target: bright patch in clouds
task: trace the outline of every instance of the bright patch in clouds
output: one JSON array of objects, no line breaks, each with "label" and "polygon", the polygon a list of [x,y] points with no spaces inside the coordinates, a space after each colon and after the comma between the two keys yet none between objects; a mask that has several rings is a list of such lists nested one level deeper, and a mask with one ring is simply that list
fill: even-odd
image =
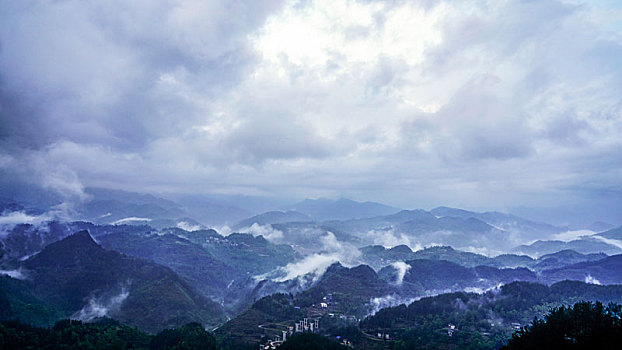
[{"label": "bright patch in clouds", "polygon": [[425,48],[438,44],[441,40],[441,33],[435,26],[438,19],[446,7],[442,4],[429,12],[413,3],[404,3],[399,6],[394,6],[381,2],[369,2],[365,3],[349,0],[341,0],[335,1],[321,0],[302,4],[291,1],[281,13],[270,18],[254,40],[264,59],[283,65],[284,70],[289,64],[314,68],[337,65],[337,74],[355,74],[356,65],[370,66],[378,62],[381,58],[388,57],[401,60],[410,65],[423,62]]}]

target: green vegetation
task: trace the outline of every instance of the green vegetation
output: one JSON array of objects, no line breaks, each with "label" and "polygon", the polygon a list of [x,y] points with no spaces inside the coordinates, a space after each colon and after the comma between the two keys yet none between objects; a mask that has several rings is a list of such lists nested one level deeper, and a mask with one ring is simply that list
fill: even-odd
[{"label": "green vegetation", "polygon": [[281,350],[344,350],[348,348],[333,341],[328,338],[316,334],[306,333],[302,333],[291,337],[286,341],[278,348]]},{"label": "green vegetation", "polygon": [[503,345],[515,330],[530,322],[535,316],[542,317],[552,308],[576,303],[581,300],[591,300],[605,302],[622,302],[622,286],[617,285],[607,286],[592,285],[580,282],[565,281],[549,286],[526,282],[516,282],[503,286],[499,292],[489,292],[484,294],[462,293],[450,293],[422,299],[407,306],[403,305],[384,309],[361,322],[361,329],[368,334],[389,333],[395,341],[395,349],[426,348],[469,349],[496,349]]},{"label": "green vegetation", "polygon": [[[24,266],[28,273],[28,279],[21,281],[6,277],[0,278],[0,301],[4,306],[0,318],[5,320],[16,319],[45,327],[62,318],[77,317],[85,320],[102,315],[97,313],[83,317],[78,315],[83,308],[93,302],[106,309],[106,314],[132,326],[139,326],[143,331],[154,332],[196,321],[206,324],[218,324],[224,316],[221,306],[199,294],[170,269],[147,261],[126,256],[117,252],[105,250],[94,242],[86,231],[81,231],[62,240],[51,244],[38,254],[24,262]],[[123,295],[121,301],[113,301]]]},{"label": "green vegetation", "polygon": [[14,321],[0,322],[0,349],[79,349],[83,350],[98,349],[139,349],[162,350],[166,349],[179,350],[215,350],[219,349],[213,336],[197,323],[191,323],[175,329],[164,330],[154,336],[105,317],[94,323],[88,323],[72,320],[62,320],[58,322],[51,328],[40,328]]},{"label": "green vegetation", "polygon": [[5,276],[0,276],[0,320],[19,320],[23,322],[47,327],[52,325],[64,316],[57,309],[41,300],[30,292],[25,282]]},{"label": "green vegetation", "polygon": [[215,338],[210,333],[206,332],[200,324],[196,323],[191,323],[176,329],[167,329],[159,333],[152,339],[150,349],[155,350],[188,350],[193,349],[210,350],[214,350],[218,349]]},{"label": "green vegetation", "polygon": [[338,304],[341,313],[358,315],[360,316],[365,315],[368,311],[366,305],[373,296],[385,295],[391,292],[388,283],[379,278],[375,271],[367,265],[361,265],[351,268],[346,268],[339,263],[335,263],[328,268],[320,280],[311,288],[297,295],[296,297],[298,305],[303,306],[310,306],[318,303],[322,301],[322,297],[331,294],[334,304]]},{"label": "green vegetation", "polygon": [[[276,323],[287,324],[292,323],[306,317],[304,310],[299,309],[294,306],[294,299],[291,295],[278,293],[263,298],[255,302],[251,307],[223,325],[215,330],[215,335],[224,347],[232,349],[251,348],[255,349],[263,335],[281,335],[280,331],[274,332],[269,325]],[[266,325],[261,329],[259,325]]]},{"label": "green vegetation", "polygon": [[71,320],[63,320],[56,323],[52,329],[39,328],[13,321],[4,322],[0,323],[0,348],[5,349],[148,349],[151,340],[151,336],[135,328],[128,327],[110,319],[106,319],[96,323],[87,323]]},{"label": "green vegetation", "polygon": [[622,342],[622,306],[617,304],[611,304],[605,308],[601,303],[580,302],[571,307],[562,306],[554,309],[543,319],[535,319],[530,325],[515,333],[507,345],[501,348],[505,350],[538,349],[611,349],[618,348]]},{"label": "green vegetation", "polygon": [[209,297],[222,298],[229,282],[233,279],[239,278],[240,274],[230,267],[215,258],[201,246],[174,234],[152,235],[147,236],[139,234],[125,233],[116,233],[102,236],[97,239],[105,248],[117,251],[128,255],[146,259],[170,268],[187,281],[196,289]]}]

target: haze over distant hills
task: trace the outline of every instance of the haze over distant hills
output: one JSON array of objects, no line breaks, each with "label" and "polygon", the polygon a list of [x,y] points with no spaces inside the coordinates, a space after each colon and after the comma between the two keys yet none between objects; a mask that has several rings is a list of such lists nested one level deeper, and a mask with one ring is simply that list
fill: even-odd
[{"label": "haze over distant hills", "polygon": [[[419,305],[416,300],[428,297],[480,300],[471,295],[494,295],[515,282],[528,283],[519,288],[538,290],[570,279],[583,284],[574,286],[576,298],[598,296],[599,300],[622,300],[622,292],[614,288],[601,293],[593,285],[622,285],[622,242],[621,227],[600,232],[571,229],[500,212],[477,212],[440,206],[429,211],[421,209],[405,210],[376,203],[323,199],[306,200],[288,205],[272,202],[263,205],[232,206],[230,201],[197,198],[185,199],[102,189],[87,189],[89,197],[69,207],[42,196],[42,201],[1,200],[0,206],[0,305],[6,305],[2,319],[17,319],[45,327],[64,317],[92,321],[102,316],[111,317],[151,333],[196,320],[207,327],[220,326],[215,334],[222,346],[255,346],[266,333],[275,334],[257,326],[272,323],[288,325],[292,317],[320,317],[324,325],[322,332],[329,336],[331,327],[355,327],[356,332],[374,329],[376,313],[390,312],[401,304]],[[537,310],[522,310],[519,318],[505,315],[499,325],[484,331],[506,339],[508,324],[537,314]],[[561,303],[556,297],[534,303]],[[192,203],[204,203],[191,208]]]}]

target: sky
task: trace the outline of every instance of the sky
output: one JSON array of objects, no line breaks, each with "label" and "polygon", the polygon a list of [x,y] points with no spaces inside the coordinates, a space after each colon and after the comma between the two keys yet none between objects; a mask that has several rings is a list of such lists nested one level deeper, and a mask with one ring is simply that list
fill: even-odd
[{"label": "sky", "polygon": [[542,207],[606,208],[617,212],[622,206],[622,5],[616,1],[497,1],[356,1],[350,0],[268,1],[23,1],[0,1],[0,173],[4,180],[39,185],[70,197],[83,198],[87,186],[159,193],[239,194],[291,198],[345,197],[409,208],[428,208],[439,205],[492,209]]}]

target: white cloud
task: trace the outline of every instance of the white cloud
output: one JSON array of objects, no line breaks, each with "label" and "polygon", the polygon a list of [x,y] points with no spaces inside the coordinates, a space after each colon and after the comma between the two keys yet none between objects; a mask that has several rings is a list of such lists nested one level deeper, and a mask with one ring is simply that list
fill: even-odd
[{"label": "white cloud", "polygon": [[585,283],[592,284],[601,285],[600,281],[588,274],[585,278]]},{"label": "white cloud", "polygon": [[249,233],[255,236],[261,235],[268,240],[274,242],[281,241],[283,238],[283,232],[277,229],[275,229],[269,224],[265,225],[261,225],[257,223],[253,223],[250,227],[243,228],[239,231],[242,232]]},{"label": "white cloud", "polygon": [[596,235],[591,237],[597,239],[606,243],[617,247],[621,249],[622,249],[622,240],[612,239]]},{"label": "white cloud", "polygon": [[199,225],[194,225],[189,223],[185,221],[179,221],[176,226],[181,229],[189,232],[196,231],[201,229],[201,226]]},{"label": "white cloud", "polygon": [[556,234],[551,238],[554,240],[559,240],[567,242],[582,238],[582,237],[587,236],[591,236],[595,234],[595,232],[590,230],[571,230],[569,231],[564,232],[557,234]]},{"label": "white cloud", "polygon": [[119,225],[131,223],[142,222],[147,223],[151,221],[151,219],[150,218],[132,217],[128,217],[126,218],[120,219],[115,221],[110,224],[115,225]]},{"label": "white cloud", "polygon": [[106,299],[102,298],[91,298],[88,303],[80,310],[72,315],[70,318],[88,322],[96,318],[106,316],[113,312],[118,311],[122,303],[126,300],[129,295],[129,291],[125,288],[123,288],[119,294]]},{"label": "white cloud", "polygon": [[411,267],[411,266],[402,261],[398,261],[400,262],[395,262],[391,265],[397,270],[397,277],[395,283],[395,284],[400,285],[403,283],[403,280],[406,273]]},{"label": "white cloud", "polygon": [[0,270],[0,275],[6,275],[12,278],[18,279],[21,280],[25,280],[26,278],[21,269],[18,269],[14,270]]},{"label": "white cloud", "polygon": [[412,298],[406,298],[396,295],[389,295],[381,297],[375,297],[370,300],[371,311],[369,315],[372,315],[379,311],[380,309],[385,308],[397,306],[403,304],[408,305],[415,301],[420,299],[420,297]]},{"label": "white cloud", "polygon": [[337,255],[331,254],[319,254],[312,254],[305,257],[301,260],[297,262],[288,264],[281,270],[285,272],[283,276],[273,279],[277,282],[281,282],[293,279],[297,277],[311,274],[315,275],[314,280],[317,280],[326,270],[330,265],[339,261]]},{"label": "white cloud", "polygon": [[0,225],[13,225],[23,223],[38,223],[46,220],[49,218],[42,216],[37,216],[29,215],[22,211],[13,212],[5,213],[0,217]]},{"label": "white cloud", "polygon": [[[373,241],[373,244],[377,245],[381,245],[387,248],[391,248],[398,245],[406,245],[410,247],[413,247],[412,243],[408,236],[403,233],[399,232],[400,233],[395,232],[394,227],[389,229],[377,230],[371,230],[367,232],[366,236]],[[418,244],[415,248],[422,249]]]},{"label": "white cloud", "polygon": [[307,275],[312,275],[312,280],[317,281],[331,264],[338,262],[346,266],[352,266],[359,263],[360,251],[354,246],[339,241],[332,232],[328,232],[319,238],[322,248],[320,252],[310,254],[298,261],[277,269],[275,272],[279,277],[273,278],[274,281],[281,282]]}]

